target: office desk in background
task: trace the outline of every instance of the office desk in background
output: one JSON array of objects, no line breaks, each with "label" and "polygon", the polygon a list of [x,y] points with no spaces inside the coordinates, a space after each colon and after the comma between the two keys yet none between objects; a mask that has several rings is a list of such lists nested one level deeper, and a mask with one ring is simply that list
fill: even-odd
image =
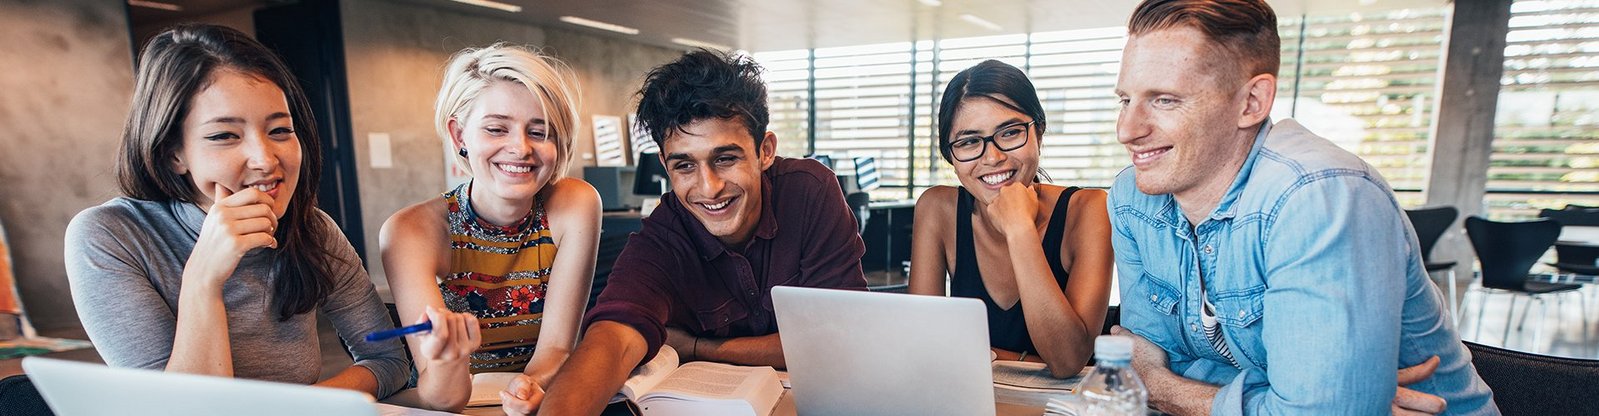
[{"label": "office desk in background", "polygon": [[630,235],[642,228],[642,217],[639,211],[635,210],[609,211],[602,214],[601,231],[588,307],[592,308],[596,299],[604,288],[617,258],[625,246]]},{"label": "office desk in background", "polygon": [[912,230],[914,218],[915,200],[911,200],[874,202],[868,204],[869,216],[862,237],[867,248],[862,259],[862,267],[867,277],[869,287],[875,291],[904,292],[908,282],[907,265],[911,255]]}]

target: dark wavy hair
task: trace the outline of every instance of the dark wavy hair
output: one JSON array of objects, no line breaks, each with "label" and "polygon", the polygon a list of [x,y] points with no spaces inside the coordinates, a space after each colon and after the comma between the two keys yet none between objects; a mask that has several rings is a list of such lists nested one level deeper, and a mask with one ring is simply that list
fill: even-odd
[{"label": "dark wavy hair", "polygon": [[648,74],[643,86],[637,93],[640,97],[637,112],[638,120],[649,132],[656,145],[663,149],[666,138],[673,132],[683,132],[686,126],[696,121],[711,118],[739,118],[752,136],[758,153],[769,121],[766,87],[760,78],[761,67],[748,57],[736,57],[702,49],[685,54],[676,61],[655,68]]},{"label": "dark wavy hair", "polygon": [[316,207],[322,162],[320,142],[307,98],[287,68],[272,51],[237,30],[215,25],[187,24],[168,29],[151,39],[140,54],[132,103],[121,141],[117,170],[118,185],[126,196],[141,200],[195,202],[200,192],[185,175],[176,174],[168,163],[182,147],[182,123],[188,114],[191,98],[213,82],[212,74],[225,69],[258,76],[275,84],[286,95],[302,154],[299,182],[274,237],[280,242],[273,259],[274,287],[273,308],[281,322],[321,305],[332,291],[331,278],[344,261],[330,254],[326,241],[334,231]]},{"label": "dark wavy hair", "polygon": [[[966,98],[983,98],[1028,116],[1035,122],[1033,136],[1035,140],[1041,140],[1047,124],[1046,115],[1031,81],[1021,70],[1011,65],[995,60],[986,60],[956,74],[948,83],[941,98],[937,115],[939,149],[944,160],[950,164],[954,163],[950,146],[953,118]],[[1040,167],[1036,174],[1048,181],[1047,173]],[[1010,100],[1006,102],[998,97]]]}]

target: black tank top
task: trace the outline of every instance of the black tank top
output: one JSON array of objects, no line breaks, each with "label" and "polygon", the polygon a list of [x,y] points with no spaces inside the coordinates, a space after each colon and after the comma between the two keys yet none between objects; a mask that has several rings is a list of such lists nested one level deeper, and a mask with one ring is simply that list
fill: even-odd
[{"label": "black tank top", "polygon": [[[962,187],[959,191],[957,210],[956,249],[955,271],[951,283],[951,296],[981,299],[986,306],[991,347],[1020,352],[1037,353],[1029,335],[1024,319],[1023,306],[1019,300],[1009,310],[1003,309],[995,303],[983,282],[977,263],[976,249],[973,241],[971,216],[974,204],[974,197]],[[1064,290],[1070,273],[1061,265],[1060,248],[1064,237],[1067,209],[1071,195],[1080,188],[1070,187],[1062,191],[1042,240],[1043,251],[1058,286]]]}]

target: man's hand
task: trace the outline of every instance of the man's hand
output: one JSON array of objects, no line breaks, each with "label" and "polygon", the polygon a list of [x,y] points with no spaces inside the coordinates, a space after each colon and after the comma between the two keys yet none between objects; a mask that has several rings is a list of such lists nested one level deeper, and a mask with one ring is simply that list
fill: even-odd
[{"label": "man's hand", "polygon": [[699,341],[697,337],[679,328],[673,327],[667,327],[665,343],[673,348],[679,355],[681,361],[686,362],[699,360],[697,346]]},{"label": "man's hand", "polygon": [[1414,366],[1398,370],[1397,374],[1398,388],[1392,403],[1392,410],[1394,415],[1432,415],[1441,414],[1447,407],[1446,401],[1441,397],[1409,389],[1404,387],[1425,380],[1432,376],[1439,364],[1440,360],[1436,355],[1427,360]]},{"label": "man's hand", "polygon": [[1111,331],[1112,335],[1125,336],[1131,338],[1134,342],[1133,358],[1131,363],[1135,372],[1148,378],[1158,374],[1169,373],[1167,354],[1163,349],[1144,338],[1119,325],[1115,325]]},{"label": "man's hand", "polygon": [[538,409],[544,398],[545,391],[532,377],[526,374],[518,374],[499,395],[502,401],[502,410],[509,416],[518,416],[531,415]]}]

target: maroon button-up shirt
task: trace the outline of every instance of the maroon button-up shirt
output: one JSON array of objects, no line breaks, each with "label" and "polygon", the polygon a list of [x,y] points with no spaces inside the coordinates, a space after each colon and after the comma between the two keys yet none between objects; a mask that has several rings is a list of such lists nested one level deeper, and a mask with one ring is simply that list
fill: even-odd
[{"label": "maroon button-up shirt", "polygon": [[585,318],[585,325],[604,320],[625,324],[640,332],[649,346],[642,363],[651,359],[665,341],[665,326],[677,327],[697,336],[721,338],[768,335],[778,331],[769,289],[777,285],[865,290],[861,261],[865,249],[834,173],[814,160],[778,158],[763,175],[762,211],[752,238],[743,248],[729,248],[713,235],[672,195],[665,196],[660,207],[644,220],[641,231],[632,235],[618,258],[602,294]]}]

